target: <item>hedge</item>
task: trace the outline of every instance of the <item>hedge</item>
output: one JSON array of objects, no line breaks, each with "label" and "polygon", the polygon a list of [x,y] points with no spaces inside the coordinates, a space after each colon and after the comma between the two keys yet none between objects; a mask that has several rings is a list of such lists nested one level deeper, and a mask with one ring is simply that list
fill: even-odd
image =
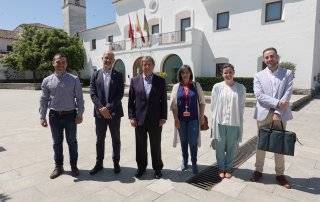
[{"label": "hedge", "polygon": [[[199,82],[204,91],[211,91],[214,84],[218,83],[224,80],[223,79],[222,77],[196,77],[195,81]],[[246,92],[249,93],[253,93],[253,78],[251,77],[238,77],[234,80],[242,84],[246,87]]]},{"label": "hedge", "polygon": [[82,87],[89,87],[90,85],[90,79],[80,79],[81,84],[82,82]]}]

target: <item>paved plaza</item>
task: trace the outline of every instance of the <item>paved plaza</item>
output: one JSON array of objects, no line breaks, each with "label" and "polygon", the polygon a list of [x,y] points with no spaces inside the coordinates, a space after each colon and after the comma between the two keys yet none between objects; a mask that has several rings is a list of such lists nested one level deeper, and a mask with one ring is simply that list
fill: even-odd
[{"label": "paved plaza", "polygon": [[[78,126],[79,164],[80,174],[76,179],[69,174],[70,169],[68,149],[64,140],[65,174],[53,180],[48,178],[54,166],[51,134],[49,128],[40,127],[38,110],[40,91],[24,90],[0,90],[0,201],[155,201],[260,201],[320,201],[320,98],[314,99],[301,110],[294,112],[294,120],[288,123],[288,129],[296,132],[303,146],[296,144],[296,157],[286,157],[286,169],[285,173],[293,186],[292,190],[287,190],[276,184],[274,173],[274,164],[273,155],[268,152],[265,164],[265,174],[261,183],[253,183],[248,180],[254,168],[255,157],[253,156],[236,170],[233,177],[229,180],[225,179],[210,191],[203,190],[184,182],[192,176],[192,171],[180,172],[181,156],[180,147],[172,148],[173,132],[173,118],[171,112],[162,134],[162,156],[164,164],[163,178],[159,180],[153,179],[153,172],[151,166],[150,151],[147,175],[140,179],[133,177],[136,171],[134,130],[130,125],[127,115],[127,98],[123,99],[125,117],[121,121],[121,160],[122,172],[116,176],[113,172],[113,165],[111,155],[111,142],[110,133],[108,132],[106,142],[105,169],[93,177],[87,173],[95,165],[95,128],[93,114],[93,105],[88,94],[84,94],[85,104],[84,122]],[[198,162],[201,170],[215,163],[215,153],[209,146],[210,142],[209,131],[202,132],[202,145],[199,149]],[[244,142],[256,135],[256,123],[253,119],[253,108],[246,108],[245,112],[244,133]],[[209,105],[206,106],[206,114],[210,120]]]}]

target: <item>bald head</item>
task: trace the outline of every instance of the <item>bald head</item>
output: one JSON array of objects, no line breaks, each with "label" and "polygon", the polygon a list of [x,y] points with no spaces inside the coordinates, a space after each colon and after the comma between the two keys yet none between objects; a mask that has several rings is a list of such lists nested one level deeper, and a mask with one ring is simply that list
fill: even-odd
[{"label": "bald head", "polygon": [[103,68],[107,69],[107,70],[111,69],[113,65],[115,60],[114,57],[114,53],[111,51],[106,51],[103,55],[102,59],[103,61]]}]

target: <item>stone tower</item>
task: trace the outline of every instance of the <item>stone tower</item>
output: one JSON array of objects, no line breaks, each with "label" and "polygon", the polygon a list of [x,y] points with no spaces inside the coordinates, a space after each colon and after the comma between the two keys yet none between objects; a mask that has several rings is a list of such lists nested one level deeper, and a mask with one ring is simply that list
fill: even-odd
[{"label": "stone tower", "polygon": [[62,5],[64,24],[64,31],[65,31],[71,36],[72,36],[78,33],[78,32],[86,29],[86,4],[85,0],[62,0]]}]

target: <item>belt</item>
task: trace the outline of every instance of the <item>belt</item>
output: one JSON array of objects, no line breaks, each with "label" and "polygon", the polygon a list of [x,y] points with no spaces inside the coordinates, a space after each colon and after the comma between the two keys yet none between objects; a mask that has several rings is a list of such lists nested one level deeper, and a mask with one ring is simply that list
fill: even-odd
[{"label": "belt", "polygon": [[65,115],[74,113],[77,111],[75,109],[67,111],[60,111],[52,110],[53,109],[49,110],[53,113],[60,115]]}]

